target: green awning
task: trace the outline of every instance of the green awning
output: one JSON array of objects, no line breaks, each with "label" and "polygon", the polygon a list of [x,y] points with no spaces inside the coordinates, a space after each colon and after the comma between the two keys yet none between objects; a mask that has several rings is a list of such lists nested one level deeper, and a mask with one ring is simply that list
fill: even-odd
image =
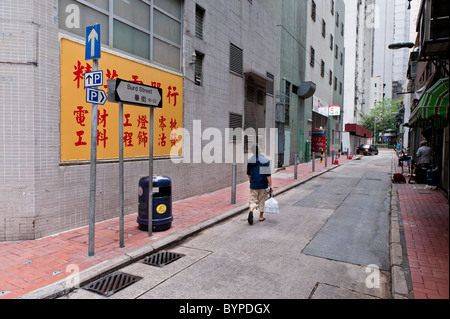
[{"label": "green awning", "polygon": [[408,122],[410,126],[425,126],[431,119],[433,122],[433,126],[440,128],[446,127],[447,125],[449,102],[449,78],[447,77],[439,80],[425,92],[417,106],[412,113]]}]

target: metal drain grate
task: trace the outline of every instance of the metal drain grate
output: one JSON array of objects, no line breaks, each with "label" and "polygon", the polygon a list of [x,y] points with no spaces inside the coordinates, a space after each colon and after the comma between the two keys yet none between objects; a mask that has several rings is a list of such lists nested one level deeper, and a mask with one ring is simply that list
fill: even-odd
[{"label": "metal drain grate", "polygon": [[99,279],[83,287],[83,289],[97,293],[108,297],[121,290],[142,279],[142,277],[140,277],[120,272],[116,272],[104,277]]},{"label": "metal drain grate", "polygon": [[184,256],[183,254],[176,253],[172,252],[162,251],[153,255],[146,257],[143,262],[145,264],[155,266],[162,267],[174,261],[175,261]]}]

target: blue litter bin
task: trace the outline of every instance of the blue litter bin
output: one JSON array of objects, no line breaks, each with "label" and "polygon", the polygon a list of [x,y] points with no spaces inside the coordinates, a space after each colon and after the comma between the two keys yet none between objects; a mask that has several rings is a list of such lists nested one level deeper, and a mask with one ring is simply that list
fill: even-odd
[{"label": "blue litter bin", "polygon": [[[173,220],[172,211],[171,184],[170,178],[166,176],[153,176],[153,197],[152,231],[163,231],[170,228]],[[138,213],[137,222],[139,225],[139,229],[148,231],[148,197],[149,177],[144,177],[139,180],[138,195],[139,200],[138,205]]]},{"label": "blue litter bin", "polygon": [[437,186],[438,175],[438,171],[437,168],[431,168],[427,170],[427,185],[433,186]]}]

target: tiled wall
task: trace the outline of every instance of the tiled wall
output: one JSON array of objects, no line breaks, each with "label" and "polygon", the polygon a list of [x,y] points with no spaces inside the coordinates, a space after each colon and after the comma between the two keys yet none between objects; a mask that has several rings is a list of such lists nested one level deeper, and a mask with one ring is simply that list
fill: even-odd
[{"label": "tiled wall", "polygon": [[[0,241],[23,240],[35,239],[87,225],[89,221],[89,195],[90,165],[60,165],[60,48],[58,28],[58,0],[0,0],[0,224]],[[256,5],[248,6],[249,2],[238,0],[219,2],[202,1],[208,17],[204,42],[199,42],[192,38],[195,18],[195,1],[185,0],[185,43],[189,43],[193,49],[201,49],[205,55],[204,76],[204,87],[197,86],[187,78],[193,78],[193,65],[186,64],[184,87],[184,125],[191,133],[193,120],[202,119],[202,128],[215,127],[222,129],[228,126],[229,111],[243,113],[245,79],[229,73],[228,51],[230,40],[244,49],[244,64],[264,74],[268,71],[275,74],[275,43],[268,40],[275,38],[275,30],[266,13]],[[174,200],[185,198],[231,186],[232,164],[175,164],[169,159],[154,161],[154,175],[168,175],[172,179]],[[118,217],[119,205],[119,172],[118,163],[98,163],[97,170],[96,222]],[[137,212],[138,195],[137,191],[139,178],[148,175],[148,161],[125,161],[125,214]],[[238,168],[239,181],[245,181],[245,163]],[[268,97],[267,113],[273,112],[273,98]],[[227,23],[228,15],[233,16],[233,24]],[[245,25],[247,20],[252,20],[252,26]],[[264,52],[259,58],[257,52]]]}]

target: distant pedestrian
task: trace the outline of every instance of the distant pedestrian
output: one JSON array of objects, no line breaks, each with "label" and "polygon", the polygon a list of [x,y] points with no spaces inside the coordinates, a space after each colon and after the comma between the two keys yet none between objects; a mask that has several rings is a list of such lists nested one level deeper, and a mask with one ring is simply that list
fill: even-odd
[{"label": "distant pedestrian", "polygon": [[272,185],[270,161],[262,154],[259,145],[255,144],[252,148],[253,156],[248,160],[247,173],[250,184],[250,198],[249,202],[250,206],[250,211],[248,215],[248,222],[251,226],[253,223],[253,211],[258,207],[260,214],[259,221],[264,221],[264,206],[265,202],[268,198],[268,194],[273,193]]},{"label": "distant pedestrian", "polygon": [[431,158],[432,153],[432,149],[428,146],[426,141],[422,141],[420,144],[420,147],[417,152],[416,155],[418,158],[418,163],[422,165],[423,166],[428,166],[432,161],[432,156]]}]

